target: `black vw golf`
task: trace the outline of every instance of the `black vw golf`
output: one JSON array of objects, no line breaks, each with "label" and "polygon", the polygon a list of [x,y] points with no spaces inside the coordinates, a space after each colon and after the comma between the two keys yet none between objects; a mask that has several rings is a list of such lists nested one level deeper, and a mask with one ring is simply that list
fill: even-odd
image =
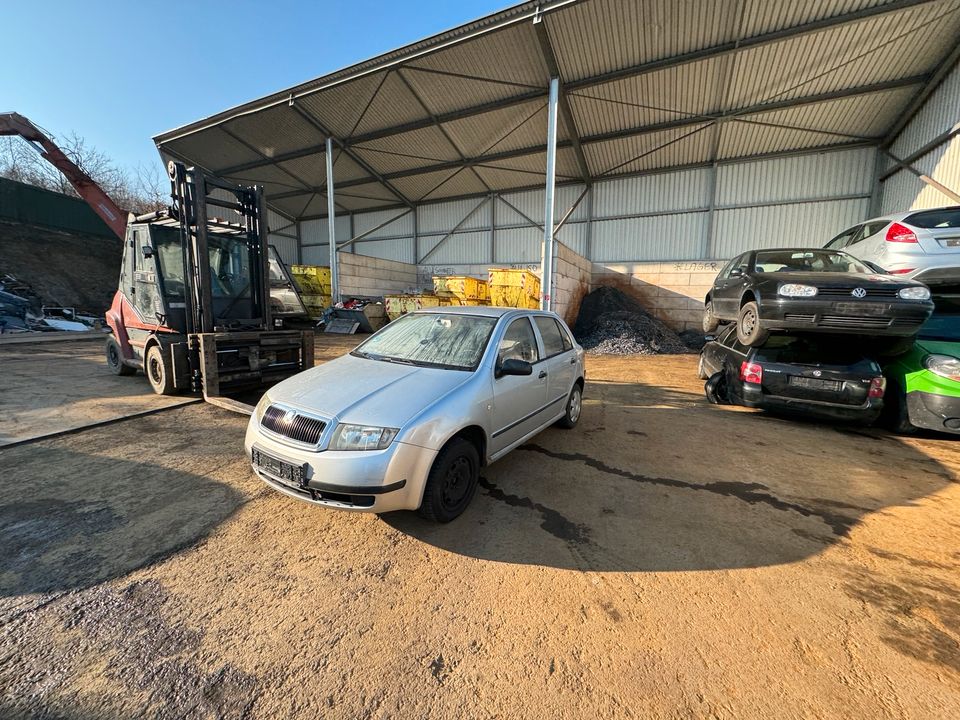
[{"label": "black vw golf", "polygon": [[814,249],[773,249],[748,251],[733,259],[721,270],[705,300],[704,332],[714,332],[722,321],[736,322],[738,340],[746,346],[761,346],[773,331],[858,334],[872,336],[913,337],[933,310],[929,289],[921,283],[882,273],[841,251]]}]

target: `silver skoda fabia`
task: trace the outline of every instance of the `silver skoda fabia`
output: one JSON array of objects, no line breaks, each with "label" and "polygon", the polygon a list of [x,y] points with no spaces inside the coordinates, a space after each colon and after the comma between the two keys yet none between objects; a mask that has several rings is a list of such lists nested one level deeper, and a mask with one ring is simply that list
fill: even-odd
[{"label": "silver skoda fabia", "polygon": [[422,516],[443,522],[452,520],[466,509],[475,491],[481,466],[493,462],[552,424],[572,429],[580,417],[584,379],[584,353],[560,318],[553,313],[505,308],[463,307],[413,312],[387,325],[347,355],[301,373],[271,388],[262,398],[249,422],[244,445],[256,474],[270,486],[290,496],[327,507],[378,513],[402,509],[418,509]]}]

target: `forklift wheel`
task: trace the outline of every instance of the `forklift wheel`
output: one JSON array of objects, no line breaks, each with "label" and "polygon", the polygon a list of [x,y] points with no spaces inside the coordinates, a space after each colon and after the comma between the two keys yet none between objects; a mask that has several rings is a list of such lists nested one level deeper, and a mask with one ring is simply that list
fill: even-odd
[{"label": "forklift wheel", "polygon": [[129,376],[135,374],[136,369],[125,364],[124,365],[122,351],[120,345],[114,337],[109,336],[106,342],[106,358],[108,367],[113,374],[124,376]]},{"label": "forklift wheel", "polygon": [[144,369],[151,386],[155,393],[162,395],[174,395],[175,391],[171,359],[169,353],[165,353],[159,345],[154,345],[147,352]]}]

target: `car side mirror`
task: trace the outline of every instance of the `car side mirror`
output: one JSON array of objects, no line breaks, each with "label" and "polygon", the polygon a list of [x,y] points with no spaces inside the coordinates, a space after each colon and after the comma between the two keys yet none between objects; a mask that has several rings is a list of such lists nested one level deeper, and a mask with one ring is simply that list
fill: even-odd
[{"label": "car side mirror", "polygon": [[740,268],[734,268],[730,273],[730,277],[740,277],[744,274],[742,269]]},{"label": "car side mirror", "polygon": [[143,257],[148,259],[154,257],[154,251],[152,247],[148,245],[144,245],[142,248],[142,253]]},{"label": "car side mirror", "polygon": [[504,360],[498,365],[496,376],[500,377],[508,375],[525,376],[532,375],[533,367],[531,363],[518,359],[512,358]]}]

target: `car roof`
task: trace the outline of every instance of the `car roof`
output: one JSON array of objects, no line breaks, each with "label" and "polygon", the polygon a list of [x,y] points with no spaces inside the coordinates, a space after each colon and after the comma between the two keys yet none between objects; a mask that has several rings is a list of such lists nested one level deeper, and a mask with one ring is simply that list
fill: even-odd
[{"label": "car roof", "polygon": [[944,210],[960,210],[960,206],[956,205],[942,206],[932,208],[915,209],[897,212],[871,218],[860,223],[858,225],[872,222],[883,221],[896,221],[905,219],[910,216],[924,212],[934,212]]},{"label": "car roof", "polygon": [[448,314],[470,315],[500,318],[509,313],[528,314],[536,314],[545,312],[545,311],[529,309],[505,307],[477,306],[444,306],[446,307],[425,308],[414,312],[419,313]]}]

